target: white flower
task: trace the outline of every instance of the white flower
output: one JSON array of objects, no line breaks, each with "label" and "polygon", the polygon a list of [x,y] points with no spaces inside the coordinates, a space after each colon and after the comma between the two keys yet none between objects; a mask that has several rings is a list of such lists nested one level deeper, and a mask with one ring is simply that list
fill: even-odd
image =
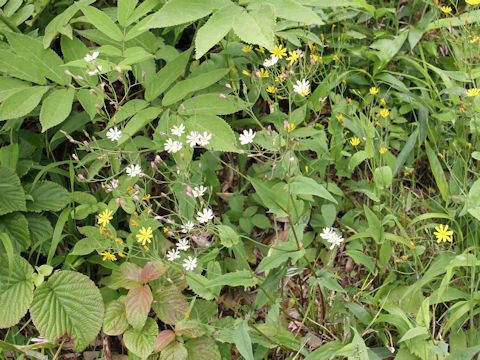
[{"label": "white flower", "polygon": [[336,233],[334,233],[331,237],[331,238],[327,240],[328,242],[332,244],[329,249],[331,250],[336,246],[340,246],[344,239],[341,235],[339,235]]},{"label": "white flower", "polygon": [[205,223],[212,219],[213,219],[213,212],[211,209],[205,208],[201,211],[198,211],[197,214],[198,215],[196,219],[201,223]]},{"label": "white flower", "polygon": [[107,138],[108,138],[112,141],[116,141],[120,139],[122,135],[122,131],[120,130],[116,127],[109,129],[106,134]]},{"label": "white flower", "polygon": [[193,222],[189,221],[184,225],[182,226],[181,231],[183,233],[187,233],[192,230],[194,226]]},{"label": "white flower", "polygon": [[279,57],[275,55],[274,55],[269,59],[265,59],[265,60],[263,64],[264,67],[269,67],[275,65],[279,59]]},{"label": "white flower", "polygon": [[320,235],[321,238],[328,241],[328,240],[332,238],[332,237],[335,233],[335,229],[334,228],[330,228],[326,227],[328,228],[324,228],[322,233]]},{"label": "white flower", "polygon": [[86,62],[90,62],[94,60],[98,57],[99,53],[98,51],[94,51],[91,55],[87,53],[84,58],[84,59]]},{"label": "white flower", "polygon": [[254,131],[251,129],[247,130],[249,131],[245,130],[244,129],[243,134],[240,135],[239,138],[241,144],[244,145],[248,144],[253,142],[254,137],[256,136],[256,132],[252,132]]},{"label": "white flower", "polygon": [[200,143],[200,133],[199,133],[195,131],[191,131],[189,136],[188,134],[187,136],[187,140],[186,142],[191,146],[189,147],[193,147]]},{"label": "white flower", "polygon": [[135,164],[137,165],[132,164],[126,168],[127,175],[131,177],[134,177],[140,175],[142,170],[140,166],[141,165]]},{"label": "white flower", "polygon": [[181,150],[183,145],[182,142],[176,141],[172,140],[174,139],[169,138],[164,145],[164,149],[170,153],[175,153]]},{"label": "white flower", "polygon": [[178,258],[180,258],[180,255],[179,250],[175,249],[173,249],[167,252],[167,257],[168,261],[172,261]]},{"label": "white flower", "polygon": [[196,268],[197,264],[197,258],[193,258],[190,256],[189,255],[188,259],[184,259],[183,267],[188,271],[194,270]]},{"label": "white flower", "polygon": [[181,239],[176,245],[179,250],[186,251],[190,248],[190,246],[187,239]]},{"label": "white flower", "polygon": [[112,179],[111,184],[112,188],[117,188],[119,185],[119,181],[116,179]]},{"label": "white flower", "polygon": [[209,140],[212,138],[212,134],[208,134],[206,131],[202,134],[204,135],[200,135],[199,140],[199,145],[204,146],[208,145],[209,144]]},{"label": "white flower", "polygon": [[173,135],[180,136],[184,133],[185,133],[185,128],[184,124],[180,124],[179,126],[173,126],[173,129],[172,127],[171,132]]},{"label": "white flower", "polygon": [[103,66],[102,68],[102,65],[98,65],[96,69],[92,71],[89,71],[88,74],[92,76],[93,75],[97,74],[98,72],[102,70]]},{"label": "white flower", "polygon": [[192,191],[192,193],[194,197],[199,197],[203,196],[207,188],[202,185],[199,187],[195,187]]},{"label": "white flower", "polygon": [[309,94],[310,92],[310,88],[309,81],[305,79],[304,79],[301,81],[297,80],[296,85],[293,86],[293,88],[294,92],[295,92],[301,95],[301,96],[305,96]]}]

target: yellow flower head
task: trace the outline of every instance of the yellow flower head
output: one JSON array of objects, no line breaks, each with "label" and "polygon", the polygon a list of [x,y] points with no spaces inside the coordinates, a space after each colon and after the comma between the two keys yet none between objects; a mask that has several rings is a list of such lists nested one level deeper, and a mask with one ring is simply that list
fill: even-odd
[{"label": "yellow flower head", "polygon": [[287,49],[282,46],[284,45],[275,45],[272,51],[270,51],[271,54],[279,57],[280,59],[287,55]]},{"label": "yellow flower head", "polygon": [[151,227],[148,227],[146,230],[145,227],[143,227],[139,230],[139,234],[136,235],[137,239],[137,242],[142,243],[142,245],[145,245],[146,242],[150,243],[153,236]]},{"label": "yellow flower head", "polygon": [[242,74],[243,74],[247,76],[251,76],[251,75],[248,71],[244,70],[242,70]]},{"label": "yellow flower head", "polygon": [[105,251],[99,255],[103,256],[102,257],[103,262],[104,261],[108,260],[111,261],[115,261],[117,258],[116,259],[115,255],[108,253],[110,252]]},{"label": "yellow flower head", "polygon": [[255,48],[255,50],[263,54],[265,54],[265,50],[263,46],[259,46],[258,48]]},{"label": "yellow flower head", "polygon": [[380,111],[380,115],[384,118],[386,118],[390,113],[391,112],[387,109],[385,108]]},{"label": "yellow flower head", "polygon": [[343,114],[339,114],[341,115],[337,115],[336,117],[339,122],[341,122],[343,118]]},{"label": "yellow flower head", "polygon": [[124,258],[125,256],[122,252],[118,252],[118,256]]},{"label": "yellow flower head", "polygon": [[472,39],[468,42],[473,43],[474,43],[478,41],[479,39],[480,41],[480,37],[476,35],[474,35]]},{"label": "yellow flower head", "polygon": [[379,89],[375,87],[371,87],[369,90],[370,94],[375,95],[379,92]]},{"label": "yellow flower head", "polygon": [[311,52],[312,50],[312,52],[316,50],[316,45],[312,44],[308,44],[308,46],[310,50]]},{"label": "yellow flower head", "polygon": [[470,5],[476,5],[480,4],[480,0],[465,0],[466,3]]},{"label": "yellow flower head", "polygon": [[287,123],[289,124],[286,127],[284,124],[284,129],[289,133],[293,131],[295,128],[295,124],[291,123]]},{"label": "yellow flower head", "polygon": [[379,149],[379,153],[383,155],[384,154],[389,150],[385,147],[383,147]]},{"label": "yellow flower head", "polygon": [[264,78],[268,78],[269,76],[269,74],[267,70],[263,68],[261,68],[259,72],[261,77]]},{"label": "yellow flower head", "polygon": [[266,91],[273,94],[274,92],[275,94],[276,88],[273,86],[268,86],[266,89]]},{"label": "yellow flower head", "polygon": [[443,6],[440,8],[442,9],[440,10],[446,14],[450,13],[452,10],[453,9],[449,6]]},{"label": "yellow flower head", "polygon": [[355,147],[359,145],[360,143],[360,139],[358,137],[354,137],[350,139],[350,144]]},{"label": "yellow flower head", "polygon": [[147,202],[151,201],[150,200],[150,194],[147,194],[141,199]]},{"label": "yellow flower head", "polygon": [[380,101],[383,106],[386,106],[386,102],[384,98],[381,98]]},{"label": "yellow flower head", "polygon": [[299,54],[295,51],[289,51],[289,55],[291,55],[285,59],[290,62],[290,66],[291,65],[296,61],[299,59]]},{"label": "yellow flower head", "polygon": [[247,53],[252,51],[253,49],[253,45],[247,45],[243,47],[242,50],[242,51]]},{"label": "yellow flower head", "polygon": [[334,61],[338,61],[339,59],[340,58],[336,55],[334,55],[333,58]]},{"label": "yellow flower head", "polygon": [[98,215],[98,224],[103,225],[101,226],[106,226],[110,221],[113,217],[112,218],[113,211],[107,209]]},{"label": "yellow flower head", "polygon": [[453,239],[452,235],[454,234],[453,230],[448,230],[449,226],[450,225],[445,225],[440,224],[440,225],[435,227],[434,229],[437,230],[433,233],[437,239],[437,243],[445,242],[447,241],[451,243]]},{"label": "yellow flower head", "polygon": [[480,89],[476,88],[471,88],[473,89],[470,89],[466,91],[466,95],[469,97],[474,97],[480,94]]}]

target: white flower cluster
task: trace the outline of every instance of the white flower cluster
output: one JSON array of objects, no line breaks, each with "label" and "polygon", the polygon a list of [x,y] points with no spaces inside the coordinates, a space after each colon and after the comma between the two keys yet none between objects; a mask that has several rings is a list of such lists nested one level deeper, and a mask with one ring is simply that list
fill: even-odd
[{"label": "white flower cluster", "polygon": [[320,237],[330,243],[331,245],[329,249],[331,250],[336,246],[340,246],[344,239],[342,236],[337,234],[334,228],[328,228],[328,227],[323,229],[323,231],[320,235]]},{"label": "white flower cluster", "polygon": [[[190,131],[190,134],[186,136],[186,143],[193,147],[198,145],[201,146],[205,146],[209,144],[212,137],[212,135],[205,131],[201,134],[200,132],[196,131]],[[175,153],[181,150],[184,144],[180,141],[169,138],[164,145],[164,150],[170,153]],[[170,131],[172,135],[180,137],[185,133],[185,128],[184,124],[180,124],[172,127]]]},{"label": "white flower cluster", "polygon": [[310,85],[308,80],[304,79],[301,81],[297,80],[296,85],[293,86],[293,88],[294,92],[295,92],[301,95],[301,96],[305,96],[309,94],[310,92]]}]

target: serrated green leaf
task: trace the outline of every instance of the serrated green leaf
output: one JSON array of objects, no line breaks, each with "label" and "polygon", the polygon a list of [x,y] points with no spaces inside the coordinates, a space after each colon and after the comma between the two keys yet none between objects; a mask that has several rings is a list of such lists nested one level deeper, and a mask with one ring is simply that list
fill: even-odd
[{"label": "serrated green leaf", "polygon": [[26,184],[25,189],[29,195],[34,199],[27,202],[27,210],[37,212],[44,211],[60,211],[70,203],[70,196],[67,190],[58,184],[51,181],[38,181],[32,191],[32,184]]},{"label": "serrated green leaf", "polygon": [[157,336],[154,343],[154,352],[159,352],[165,348],[168,344],[175,340],[176,336],[174,332],[171,330],[162,330]]},{"label": "serrated green leaf", "polygon": [[184,335],[190,338],[196,338],[201,336],[205,334],[205,330],[201,322],[184,317],[184,318],[175,324],[174,332],[178,336],[182,336]]},{"label": "serrated green leaf", "polygon": [[188,360],[221,360],[221,355],[219,351],[218,347],[215,341],[212,337],[206,336],[202,336],[202,337],[186,340],[185,345],[188,351]]},{"label": "serrated green leaf", "polygon": [[221,118],[215,115],[199,114],[196,116],[190,117],[188,121],[185,123],[187,132],[196,131],[202,134],[206,131],[207,133],[212,134],[209,144],[205,146],[208,149],[219,151],[238,152],[238,147],[236,147],[236,138],[230,126]]},{"label": "serrated green leaf", "polygon": [[[233,29],[236,35],[244,42],[251,44],[258,44],[268,49],[272,49],[274,46],[274,36],[273,31],[274,19],[273,10],[270,5],[265,4],[261,6],[261,11],[254,14],[251,14],[245,10],[235,16],[233,22]],[[269,23],[272,26],[264,26]]]},{"label": "serrated green leaf", "polygon": [[153,351],[154,342],[158,333],[158,326],[156,322],[152,318],[148,318],[146,322],[144,327],[138,329],[130,328],[126,330],[123,337],[125,344],[129,351],[145,360]]},{"label": "serrated green leaf", "polygon": [[48,280],[35,290],[33,302],[30,309],[33,322],[40,334],[50,341],[55,342],[63,336],[68,336],[74,343],[74,351],[81,352],[93,341],[99,332],[102,325],[104,312],[103,300],[99,290],[87,276],[73,271],[61,271],[51,276]]},{"label": "serrated green leaf", "polygon": [[53,90],[46,98],[43,102],[42,107],[40,113],[40,122],[42,126],[42,133],[49,129],[63,122],[67,118],[71,111],[75,92],[74,88],[69,88],[67,89]]},{"label": "serrated green leaf", "polygon": [[114,336],[123,334],[128,327],[128,323],[126,318],[125,305],[124,303],[125,297],[123,296],[118,299],[110,302],[106,305],[105,314],[103,322],[103,332],[110,336]]},{"label": "serrated green leaf", "polygon": [[228,94],[225,99],[220,97],[220,94],[203,94],[188,99],[183,102],[185,108],[185,112],[180,108],[178,110],[180,114],[193,115],[203,114],[218,115],[228,115],[244,109],[248,107],[248,104],[242,100]]},{"label": "serrated green leaf", "polygon": [[[33,299],[33,283],[31,279],[33,272],[32,266],[24,259],[16,254],[13,258],[11,273],[8,266],[0,266],[0,307],[3,311],[0,311],[0,328],[7,328],[12,326],[19,322],[21,318],[25,315]],[[3,264],[9,263],[6,255],[0,255],[0,262]]]},{"label": "serrated green leaf", "polygon": [[207,289],[206,286],[208,283],[208,279],[201,275],[193,272],[188,274],[187,281],[189,288],[199,296],[207,300],[211,300],[215,299],[214,290]]},{"label": "serrated green leaf", "polygon": [[118,0],[117,15],[118,21],[121,26],[127,26],[131,23],[128,22],[128,18],[132,15],[135,8],[137,6],[138,0]]},{"label": "serrated green leaf", "polygon": [[398,342],[398,343],[415,338],[420,336],[423,338],[429,333],[427,328],[420,326],[421,327],[417,327],[409,329],[401,338]]},{"label": "serrated green leaf", "polygon": [[27,220],[24,215],[18,212],[7,214],[0,217],[0,232],[3,232],[9,235],[15,252],[20,252],[28,249],[31,243],[30,234],[28,228],[28,224]]},{"label": "serrated green leaf", "polygon": [[206,0],[170,0],[157,12],[148,24],[147,27],[152,28],[162,28],[181,24],[197,20],[210,14],[217,6],[216,1]]},{"label": "serrated green leaf", "polygon": [[47,87],[39,86],[32,86],[14,94],[7,98],[0,106],[0,120],[7,120],[21,117],[26,115],[32,111],[40,102],[44,93],[49,89]]},{"label": "serrated green leaf", "polygon": [[159,360],[187,360],[188,353],[186,348],[184,344],[176,341],[172,342],[162,350],[160,355]]},{"label": "serrated green leaf", "polygon": [[297,2],[293,0],[270,0],[269,3],[274,6],[276,15],[277,17],[289,20],[298,22],[302,24],[313,25],[320,25],[325,24],[316,13],[309,8],[301,5]]},{"label": "serrated green leaf", "polygon": [[138,287],[142,285],[141,276],[142,268],[135,264],[127,262],[123,262],[120,266],[118,270],[113,271],[111,276],[108,278],[107,283],[108,287],[115,290],[121,288],[132,289]]},{"label": "serrated green leaf", "polygon": [[145,286],[130,289],[126,297],[125,302],[125,308],[127,320],[130,325],[134,328],[142,328],[144,325],[150,311],[151,305],[153,300],[153,296],[149,285],[143,285]]},{"label": "serrated green leaf", "polygon": [[123,33],[116,24],[112,21],[110,17],[100,10],[92,6],[88,6],[81,9],[84,14],[92,25],[97,29],[107,36],[113,40],[121,42],[123,38]]},{"label": "serrated green leaf", "polygon": [[154,302],[151,306],[162,322],[173,325],[185,318],[185,314],[188,310],[188,305],[183,294],[174,286],[173,285],[166,287],[161,287],[153,293]]},{"label": "serrated green leaf", "polygon": [[25,193],[20,183],[20,180],[16,174],[15,171],[7,167],[0,166],[0,216],[14,211],[26,211]]},{"label": "serrated green leaf", "polygon": [[227,285],[231,287],[240,286],[248,287],[255,286],[258,282],[254,275],[248,270],[240,270],[242,271],[237,271],[221,275],[209,281],[206,287],[211,288],[217,286],[223,286]]}]

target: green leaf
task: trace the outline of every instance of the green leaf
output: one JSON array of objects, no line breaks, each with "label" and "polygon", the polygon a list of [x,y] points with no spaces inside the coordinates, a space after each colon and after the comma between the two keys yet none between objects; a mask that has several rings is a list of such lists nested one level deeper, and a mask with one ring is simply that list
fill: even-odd
[{"label": "green leaf", "polygon": [[153,297],[155,302],[151,306],[162,322],[173,325],[185,318],[185,314],[188,310],[188,304],[185,299],[184,296],[178,288],[173,285],[165,287],[161,287],[154,292]]},{"label": "green leaf", "polygon": [[8,268],[9,274],[11,273],[13,266],[13,261],[14,251],[12,242],[8,234],[3,232],[0,232],[0,236],[1,244],[3,244],[3,247],[5,250],[6,255],[8,263]]},{"label": "green leaf", "polygon": [[6,50],[0,50],[0,67],[4,73],[17,78],[35,83],[41,85],[46,83],[45,77],[40,73],[36,67],[31,66],[30,62],[22,57],[11,52]]},{"label": "green leaf", "polygon": [[32,86],[28,83],[14,78],[5,77],[1,76],[3,77],[0,77],[0,102],[4,101],[6,99],[11,95],[24,89],[30,86]]},{"label": "green leaf", "polygon": [[384,234],[383,227],[381,222],[373,212],[368,208],[366,204],[364,204],[364,210],[367,220],[369,226],[369,230],[370,234],[377,244],[379,244],[383,242]]},{"label": "green leaf", "polygon": [[17,118],[24,116],[28,114],[39,104],[41,100],[43,95],[48,89],[47,87],[39,86],[33,86],[23,90],[20,92],[15,93],[5,100],[0,106],[0,120],[7,120]]},{"label": "green leaf", "polygon": [[227,285],[230,287],[242,286],[247,287],[255,286],[258,282],[255,276],[248,270],[240,270],[242,271],[237,271],[225,274],[218,276],[214,279],[208,281],[207,288],[212,288],[216,286],[223,286]]},{"label": "green leaf", "polygon": [[229,125],[221,118],[214,115],[201,114],[191,117],[185,124],[188,132],[191,131],[197,131],[202,134],[206,131],[208,133],[213,135],[208,145],[204,146],[208,149],[219,151],[238,152],[238,149],[235,136]]},{"label": "green leaf", "polygon": [[422,326],[418,327],[417,327],[409,329],[401,338],[398,342],[398,343],[415,338],[420,336],[423,338],[427,335],[429,334],[428,329]]},{"label": "green leaf", "polygon": [[276,15],[277,17],[289,20],[299,22],[302,26],[303,24],[312,25],[320,25],[325,24],[316,13],[310,9],[301,5],[297,2],[293,0],[270,0],[269,3],[274,6]]},{"label": "green leaf", "polygon": [[184,336],[191,338],[196,338],[201,336],[205,334],[205,328],[203,327],[201,322],[197,320],[193,320],[185,317],[175,324],[174,332],[178,336]]},{"label": "green leaf", "polygon": [[134,328],[142,328],[144,325],[150,311],[151,305],[153,300],[153,296],[149,285],[143,285],[145,286],[130,289],[126,297],[125,302],[125,308],[127,320],[130,325]]},{"label": "green leaf", "polygon": [[132,15],[135,8],[137,6],[138,0],[118,0],[117,15],[118,21],[121,26],[127,26],[131,24],[128,22],[128,18]]},{"label": "green leaf", "polygon": [[240,354],[247,360],[254,360],[251,339],[247,329],[249,329],[247,320],[244,320],[237,328],[234,333],[235,344]]},{"label": "green leaf", "polygon": [[241,8],[232,4],[228,4],[228,5],[220,9],[211,16],[210,16],[208,20],[198,31],[195,40],[195,53],[196,59],[200,59],[205,53],[213,47],[231,30],[233,19],[241,10]]},{"label": "green leaf", "polygon": [[65,188],[51,181],[38,181],[32,191],[32,184],[28,184],[24,187],[27,192],[33,199],[33,201],[27,201],[27,209],[34,212],[49,211],[59,211],[66,207],[71,201],[69,193]]},{"label": "green leaf", "polygon": [[148,84],[145,93],[145,100],[149,101],[153,100],[163,93],[177,78],[184,73],[187,64],[190,58],[191,53],[194,48],[190,48],[190,49],[180,54],[175,58],[167,63],[154,77]]},{"label": "green leaf", "polygon": [[25,194],[19,179],[14,170],[0,165],[0,216],[14,211],[25,211],[26,209]]},{"label": "green leaf", "polygon": [[188,351],[188,360],[220,360],[222,359],[217,345],[215,341],[212,337],[208,336],[202,336],[202,337],[186,340],[185,345]]},{"label": "green leaf", "polygon": [[127,262],[123,262],[120,266],[118,270],[114,270],[110,276],[107,281],[107,286],[114,290],[121,288],[132,289],[138,287],[142,285],[141,276],[142,268],[135,264]]},{"label": "green leaf", "polygon": [[221,98],[219,93],[215,94],[203,94],[188,99],[183,102],[185,108],[185,112],[179,108],[179,114],[195,115],[202,114],[225,115],[228,115],[244,109],[248,107],[248,104],[242,100],[228,94],[225,99]]},{"label": "green leaf", "polygon": [[80,89],[77,93],[77,97],[84,110],[87,112],[92,120],[99,111],[95,105],[98,104],[102,104],[104,100],[103,99],[103,94],[99,95],[100,94],[93,94],[87,89]]},{"label": "green leaf", "polygon": [[40,122],[42,126],[42,133],[49,129],[63,122],[71,112],[75,91],[72,87],[67,89],[53,90],[46,98],[43,102],[42,107],[40,113]]},{"label": "green leaf", "polygon": [[158,333],[158,326],[154,319],[148,317],[144,327],[138,329],[130,328],[125,331],[123,337],[125,344],[129,351],[145,360],[153,351],[154,342]]},{"label": "green leaf", "polygon": [[273,213],[278,217],[282,217],[287,216],[286,210],[287,210],[289,201],[288,194],[284,190],[285,183],[282,182],[275,184],[271,182],[261,182],[249,176],[249,181],[253,186],[257,194],[260,198],[264,205]]},{"label": "green leaf", "polygon": [[27,220],[24,215],[18,212],[7,214],[0,217],[0,232],[3,232],[9,235],[15,252],[19,252],[24,251],[28,249],[31,243],[30,234],[28,230],[28,224]]},{"label": "green leaf", "polygon": [[50,341],[55,342],[59,341],[61,337],[66,336],[72,340],[74,344],[73,350],[77,352],[83,351],[96,337],[102,325],[104,312],[103,300],[99,290],[87,276],[73,271],[61,271],[51,276],[49,280],[36,289],[30,310],[33,322],[40,334]]},{"label": "green leaf", "polygon": [[214,289],[207,289],[206,286],[208,283],[208,279],[200,274],[190,272],[187,277],[187,281],[188,285],[193,292],[199,296],[207,300],[211,300],[215,299],[215,294]]},{"label": "green leaf", "polygon": [[349,256],[358,264],[364,265],[371,273],[375,273],[375,264],[368,255],[364,254],[364,253],[357,250],[347,250],[345,253]]},{"label": "green leaf", "polygon": [[123,33],[116,24],[112,21],[110,17],[100,10],[92,6],[88,6],[81,9],[84,14],[87,18],[90,23],[97,29],[113,40],[121,42],[123,39]]},{"label": "green leaf", "polygon": [[157,336],[154,343],[154,352],[159,352],[165,348],[168,344],[175,340],[176,336],[174,332],[171,330],[162,330]]},{"label": "green leaf", "polygon": [[238,243],[240,239],[239,236],[233,228],[227,225],[217,225],[216,228],[219,234],[220,242],[221,240],[222,245],[227,247],[229,248]]},{"label": "green leaf", "polygon": [[274,36],[273,32],[274,20],[274,16],[273,7],[269,4],[263,4],[260,9],[252,14],[243,9],[241,13],[237,14],[234,18],[233,23],[233,29],[236,35],[244,42],[251,44],[258,44],[268,49],[272,49],[274,46]]},{"label": "green leaf", "polygon": [[208,87],[214,84],[223,78],[231,70],[227,68],[228,69],[216,69],[187,79],[176,83],[165,95],[162,102],[163,106],[167,106],[175,103],[181,100],[191,93]]},{"label": "green leaf", "polygon": [[122,144],[129,139],[159,115],[162,110],[159,108],[149,107],[139,111],[133,118],[129,120],[125,127],[124,126],[122,137],[118,141],[118,145]]},{"label": "green leaf", "polygon": [[123,334],[128,327],[128,323],[126,317],[125,307],[124,300],[124,295],[118,299],[110,302],[106,305],[105,314],[103,322],[103,332],[110,336],[114,336]]},{"label": "green leaf", "polygon": [[388,166],[384,166],[375,169],[373,178],[375,184],[379,189],[383,189],[388,188],[391,186],[393,178],[392,169]]},{"label": "green leaf", "polygon": [[218,1],[206,0],[170,0],[155,14],[147,26],[150,28],[162,28],[187,23],[204,17],[210,14],[218,5]]},{"label": "green leaf", "polygon": [[398,156],[395,165],[393,169],[393,175],[396,175],[399,169],[402,167],[405,162],[407,158],[413,150],[415,146],[418,136],[418,131],[419,133],[418,127],[409,137],[405,145]]},{"label": "green leaf", "polygon": [[176,341],[170,343],[162,350],[160,355],[159,360],[187,360],[188,354],[187,350],[184,344],[180,342]]},{"label": "green leaf", "polygon": [[425,145],[427,155],[430,165],[433,174],[443,200],[447,202],[449,195],[449,189],[447,181],[441,164],[437,156],[431,148],[427,141]]},{"label": "green leaf", "polygon": [[[33,272],[32,266],[24,259],[17,254],[13,258],[11,273],[6,265],[0,266],[0,307],[3,311],[0,311],[0,328],[7,328],[17,324],[26,313],[33,299],[33,283],[31,279]],[[6,255],[0,255],[0,262],[5,265],[8,260]]]},{"label": "green leaf", "polygon": [[14,143],[16,144],[12,144],[4,146],[0,148],[0,165],[3,166],[7,167],[13,170],[17,169],[18,160],[19,156],[18,144]]},{"label": "green leaf", "polygon": [[289,186],[291,193],[298,195],[314,195],[328,200],[336,204],[337,202],[324,186],[315,181],[314,179],[303,176],[296,176],[291,179],[289,184],[290,185],[285,185],[285,189],[288,189]]},{"label": "green leaf", "polygon": [[366,159],[367,159],[367,153],[363,150],[356,152],[350,159],[348,164],[348,168],[351,170],[353,170],[361,163]]}]

